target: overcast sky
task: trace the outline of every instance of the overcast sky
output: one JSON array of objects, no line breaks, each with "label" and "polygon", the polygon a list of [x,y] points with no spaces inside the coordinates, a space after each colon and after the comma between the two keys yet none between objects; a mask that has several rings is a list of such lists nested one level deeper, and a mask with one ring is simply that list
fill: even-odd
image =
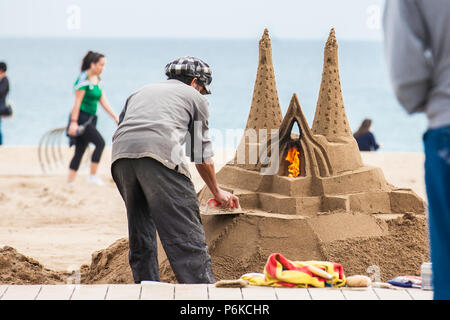
[{"label": "overcast sky", "polygon": [[87,37],[163,37],[178,38],[182,37],[193,38],[252,38],[259,37],[264,27],[269,28],[272,37],[298,39],[321,38],[328,34],[330,27],[334,26],[341,39],[381,40],[381,16],[385,0],[219,0],[182,1],[178,0],[128,0],[124,1],[106,0],[0,0],[0,37],[78,36]]}]

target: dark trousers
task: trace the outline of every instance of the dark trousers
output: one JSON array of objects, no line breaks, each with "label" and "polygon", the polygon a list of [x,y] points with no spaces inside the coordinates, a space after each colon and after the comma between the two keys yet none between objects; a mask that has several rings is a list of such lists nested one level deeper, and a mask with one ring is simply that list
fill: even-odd
[{"label": "dark trousers", "polygon": [[425,178],[428,201],[429,216],[428,217],[433,281],[434,299],[439,300],[450,300],[450,195],[450,126],[440,128],[427,131],[424,136],[425,154]]},{"label": "dark trousers", "polygon": [[199,204],[194,187],[190,179],[179,173],[166,167],[154,159],[145,157],[137,159],[119,159],[114,162],[111,169],[113,178],[125,203],[127,212],[129,237],[129,261],[132,271],[134,280],[137,284],[145,280],[159,281],[160,279],[157,255],[157,248],[156,229],[171,266],[179,283],[215,283],[212,271],[211,260],[205,240],[204,232],[199,213]]},{"label": "dark trousers", "polygon": [[[74,138],[75,142],[75,150],[74,155],[70,163],[70,169],[77,171],[78,170],[84,153],[89,144],[89,143],[93,143],[95,146],[94,152],[92,153],[91,162],[95,163],[99,163],[103,150],[105,146],[105,142],[103,138],[99,132],[96,128],[97,118],[98,117],[94,116],[94,120],[86,127],[84,132],[81,136]],[[91,115],[81,111],[80,112],[78,120],[78,124],[80,125],[84,123],[88,120]]]}]

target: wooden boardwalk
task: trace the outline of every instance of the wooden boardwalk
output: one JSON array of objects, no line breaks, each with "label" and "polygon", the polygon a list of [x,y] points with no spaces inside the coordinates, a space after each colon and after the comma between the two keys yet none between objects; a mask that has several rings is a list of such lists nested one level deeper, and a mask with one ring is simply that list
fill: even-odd
[{"label": "wooden boardwalk", "polygon": [[201,284],[172,284],[156,282],[144,282],[140,284],[78,285],[0,285],[0,300],[432,300],[432,291],[426,291],[419,289],[408,289],[354,288],[279,288],[250,286],[246,288],[217,288],[213,285]]}]

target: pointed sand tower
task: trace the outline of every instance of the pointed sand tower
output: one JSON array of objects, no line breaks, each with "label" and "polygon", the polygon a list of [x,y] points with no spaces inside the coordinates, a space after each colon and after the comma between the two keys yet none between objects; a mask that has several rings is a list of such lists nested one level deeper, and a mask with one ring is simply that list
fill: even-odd
[{"label": "pointed sand tower", "polygon": [[324,57],[322,77],[319,95],[317,103],[315,115],[312,128],[314,134],[326,137],[328,141],[333,142],[347,141],[353,139],[346,113],[342,93],[339,71],[338,60],[338,45],[335,36],[335,32],[332,27],[324,49]]},{"label": "pointed sand tower", "polygon": [[246,129],[278,129],[282,121],[282,114],[277,91],[272,56],[272,48],[268,30],[266,28],[259,42],[259,56],[258,65],[252,100],[246,127]]},{"label": "pointed sand tower", "polygon": [[363,166],[361,157],[358,146],[352,134],[346,113],[341,86],[338,61],[338,46],[333,27],[330,32],[324,48],[324,55],[322,76],[320,88],[312,130],[314,134],[327,150],[335,173],[343,172],[356,169]]},{"label": "pointed sand tower", "polygon": [[263,145],[264,147],[270,136],[270,131],[279,129],[282,119],[282,114],[277,91],[272,56],[272,48],[268,30],[266,28],[259,42],[259,56],[258,65],[252,100],[248,118],[243,136],[239,145],[234,159],[234,163],[241,167],[249,169],[254,169],[255,165],[259,162],[258,156]]}]

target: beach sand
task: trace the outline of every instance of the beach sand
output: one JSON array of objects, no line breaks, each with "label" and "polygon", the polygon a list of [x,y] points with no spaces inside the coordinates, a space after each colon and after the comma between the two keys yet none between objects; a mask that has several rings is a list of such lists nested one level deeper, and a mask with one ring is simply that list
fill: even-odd
[{"label": "beach sand", "polygon": [[[38,261],[47,268],[63,271],[76,270],[83,264],[90,264],[92,252],[104,249],[120,238],[127,237],[127,221],[124,205],[110,174],[110,148],[106,147],[101,160],[99,172],[105,182],[104,186],[89,185],[85,183],[88,173],[88,165],[82,166],[74,188],[70,189],[66,187],[66,168],[63,163],[68,163],[72,150],[64,149],[61,166],[53,168],[49,173],[43,174],[39,164],[37,147],[20,147],[0,147],[0,247],[6,245],[15,248],[19,252]],[[381,167],[388,182],[398,187],[411,188],[426,201],[423,169],[424,157],[423,153],[391,153],[375,152],[373,153],[362,153],[363,160],[366,164]],[[215,162],[217,171],[233,156],[233,150],[216,150]],[[195,169],[191,164],[192,178],[197,192],[204,184]]]}]

